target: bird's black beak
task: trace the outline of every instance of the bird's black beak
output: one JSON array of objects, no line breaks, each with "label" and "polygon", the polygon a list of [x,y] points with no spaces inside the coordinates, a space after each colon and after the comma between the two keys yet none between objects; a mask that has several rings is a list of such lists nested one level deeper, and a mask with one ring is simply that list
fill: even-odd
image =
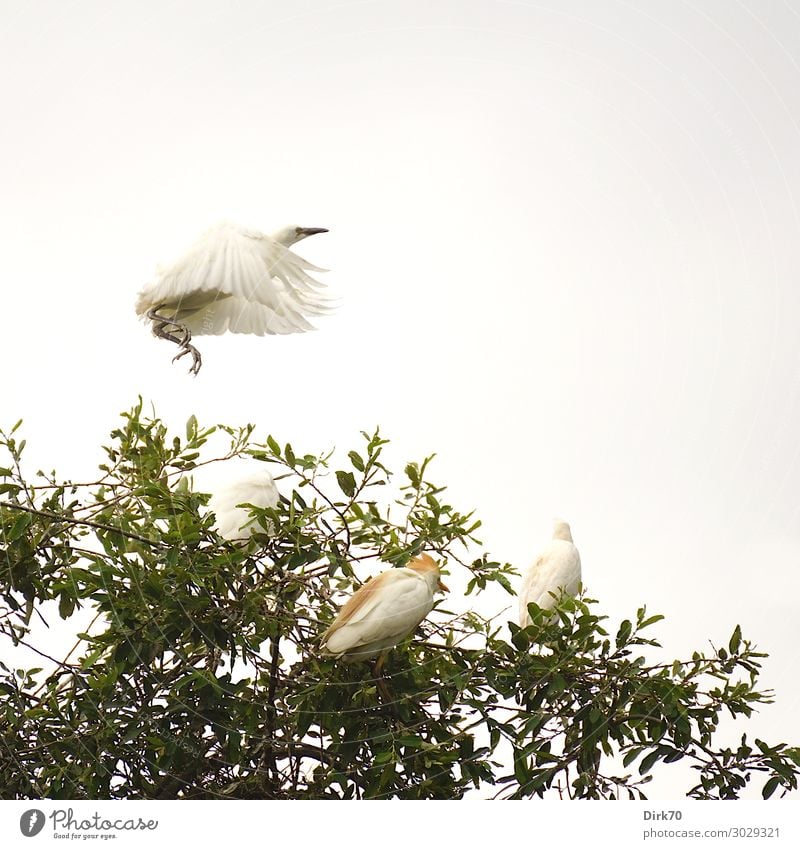
[{"label": "bird's black beak", "polygon": [[299,227],[295,229],[299,238],[305,238],[314,235],[328,232],[328,228],[307,228]]}]

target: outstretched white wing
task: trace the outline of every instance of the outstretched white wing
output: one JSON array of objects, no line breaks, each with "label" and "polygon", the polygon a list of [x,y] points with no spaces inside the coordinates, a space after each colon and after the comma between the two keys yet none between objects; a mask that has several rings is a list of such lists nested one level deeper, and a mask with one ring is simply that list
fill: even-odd
[{"label": "outstretched white wing", "polygon": [[285,246],[266,235],[224,223],[211,229],[176,263],[159,271],[157,279],[139,292],[136,307],[137,314],[143,315],[150,309],[159,308],[159,314],[180,321],[197,335],[219,334],[227,331],[259,335],[292,333],[313,329],[304,316],[324,314],[328,309],[327,300],[321,291],[325,286],[310,276],[307,271],[323,271],[295,254]]}]

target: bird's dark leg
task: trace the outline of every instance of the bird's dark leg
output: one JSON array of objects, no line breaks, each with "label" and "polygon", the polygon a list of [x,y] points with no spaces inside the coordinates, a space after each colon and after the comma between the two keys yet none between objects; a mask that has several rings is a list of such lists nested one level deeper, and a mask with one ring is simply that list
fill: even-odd
[{"label": "bird's dark leg", "polygon": [[384,651],[378,658],[373,665],[372,672],[376,685],[377,689],[381,696],[383,701],[390,705],[392,704],[393,698],[382,675],[382,669],[385,663],[387,655]]},{"label": "bird's dark leg", "polygon": [[[158,310],[163,309],[163,304],[147,311],[146,317],[153,322],[153,333],[159,338],[165,338],[183,347],[191,340],[191,333],[185,325],[173,319],[169,319],[159,314]],[[178,331],[182,334],[180,338],[169,333],[164,328],[171,327]]]},{"label": "bird's dark leg", "polygon": [[[191,333],[187,326],[175,320],[162,316],[157,312],[165,305],[161,305],[147,311],[146,316],[152,323],[152,331],[155,336],[172,342],[180,347],[179,353],[173,359],[173,363],[187,354],[192,354],[193,363],[188,373],[196,375],[199,371],[202,364],[202,359],[198,350],[191,343]],[[177,331],[180,337],[166,328]]]}]

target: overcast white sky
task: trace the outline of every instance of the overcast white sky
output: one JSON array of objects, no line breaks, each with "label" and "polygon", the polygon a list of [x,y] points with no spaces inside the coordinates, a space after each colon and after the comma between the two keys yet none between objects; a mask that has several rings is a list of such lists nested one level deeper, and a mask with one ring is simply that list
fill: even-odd
[{"label": "overcast white sky", "polygon": [[[728,637],[736,622],[771,655],[764,678],[779,694],[754,727],[765,738],[798,742],[800,344],[797,340],[800,161],[800,3],[772,2],[463,2],[36,2],[4,1],[0,43],[2,291],[2,426],[24,417],[30,464],[83,478],[99,460],[98,446],[139,393],[178,426],[193,412],[204,422],[252,423],[305,451],[353,447],[359,431],[380,424],[399,462],[438,452],[434,472],[457,505],[478,508],[487,550],[526,568],[559,515],[570,520],[589,589],[612,617],[630,616],[641,603],[669,618],[660,631],[670,657]],[[267,232],[290,223],[331,229],[299,246],[298,253],[332,270],[325,278],[342,303],[314,334],[263,339],[231,336],[198,339],[205,365],[197,379],[134,317],[136,291],[209,226],[223,218]]]}]

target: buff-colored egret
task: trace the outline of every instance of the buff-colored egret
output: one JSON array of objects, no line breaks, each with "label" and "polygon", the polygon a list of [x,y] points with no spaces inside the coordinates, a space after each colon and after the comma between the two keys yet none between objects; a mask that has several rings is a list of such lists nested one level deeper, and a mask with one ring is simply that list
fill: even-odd
[{"label": "buff-colored egret", "polygon": [[311,235],[327,232],[325,228],[289,226],[271,235],[239,227],[226,222],[209,229],[182,258],[173,264],[158,270],[156,278],[139,292],[136,304],[136,314],[150,322],[155,336],[173,342],[180,349],[173,362],[190,353],[193,361],[190,373],[197,374],[202,364],[200,353],[191,342],[193,335],[218,335],[226,332],[262,335],[298,333],[313,329],[306,317],[327,313],[327,299],[320,291],[325,286],[310,276],[307,271],[324,271],[303,259],[288,248]]},{"label": "buff-colored egret", "polygon": [[279,494],[272,477],[266,469],[258,469],[237,479],[227,485],[215,489],[208,503],[209,508],[216,515],[216,527],[221,536],[233,542],[243,544],[249,540],[253,533],[264,531],[252,514],[251,509],[241,505],[251,505],[258,508],[267,509],[275,508],[279,501]]},{"label": "buff-colored egret", "polygon": [[534,601],[540,608],[548,610],[553,608],[560,593],[575,596],[580,589],[581,575],[581,562],[579,553],[573,541],[569,524],[563,521],[557,520],[554,525],[553,537],[531,566],[524,579],[519,595],[519,619],[521,628],[528,626],[531,622],[527,606]]},{"label": "buff-colored egret", "polygon": [[[433,608],[435,592],[449,590],[441,581],[439,566],[429,555],[422,554],[405,567],[389,569],[372,578],[359,588],[342,607],[334,621],[322,637],[322,648],[327,653],[348,662],[372,658],[400,642],[415,629]],[[375,669],[376,677],[381,665],[380,660]]]}]

